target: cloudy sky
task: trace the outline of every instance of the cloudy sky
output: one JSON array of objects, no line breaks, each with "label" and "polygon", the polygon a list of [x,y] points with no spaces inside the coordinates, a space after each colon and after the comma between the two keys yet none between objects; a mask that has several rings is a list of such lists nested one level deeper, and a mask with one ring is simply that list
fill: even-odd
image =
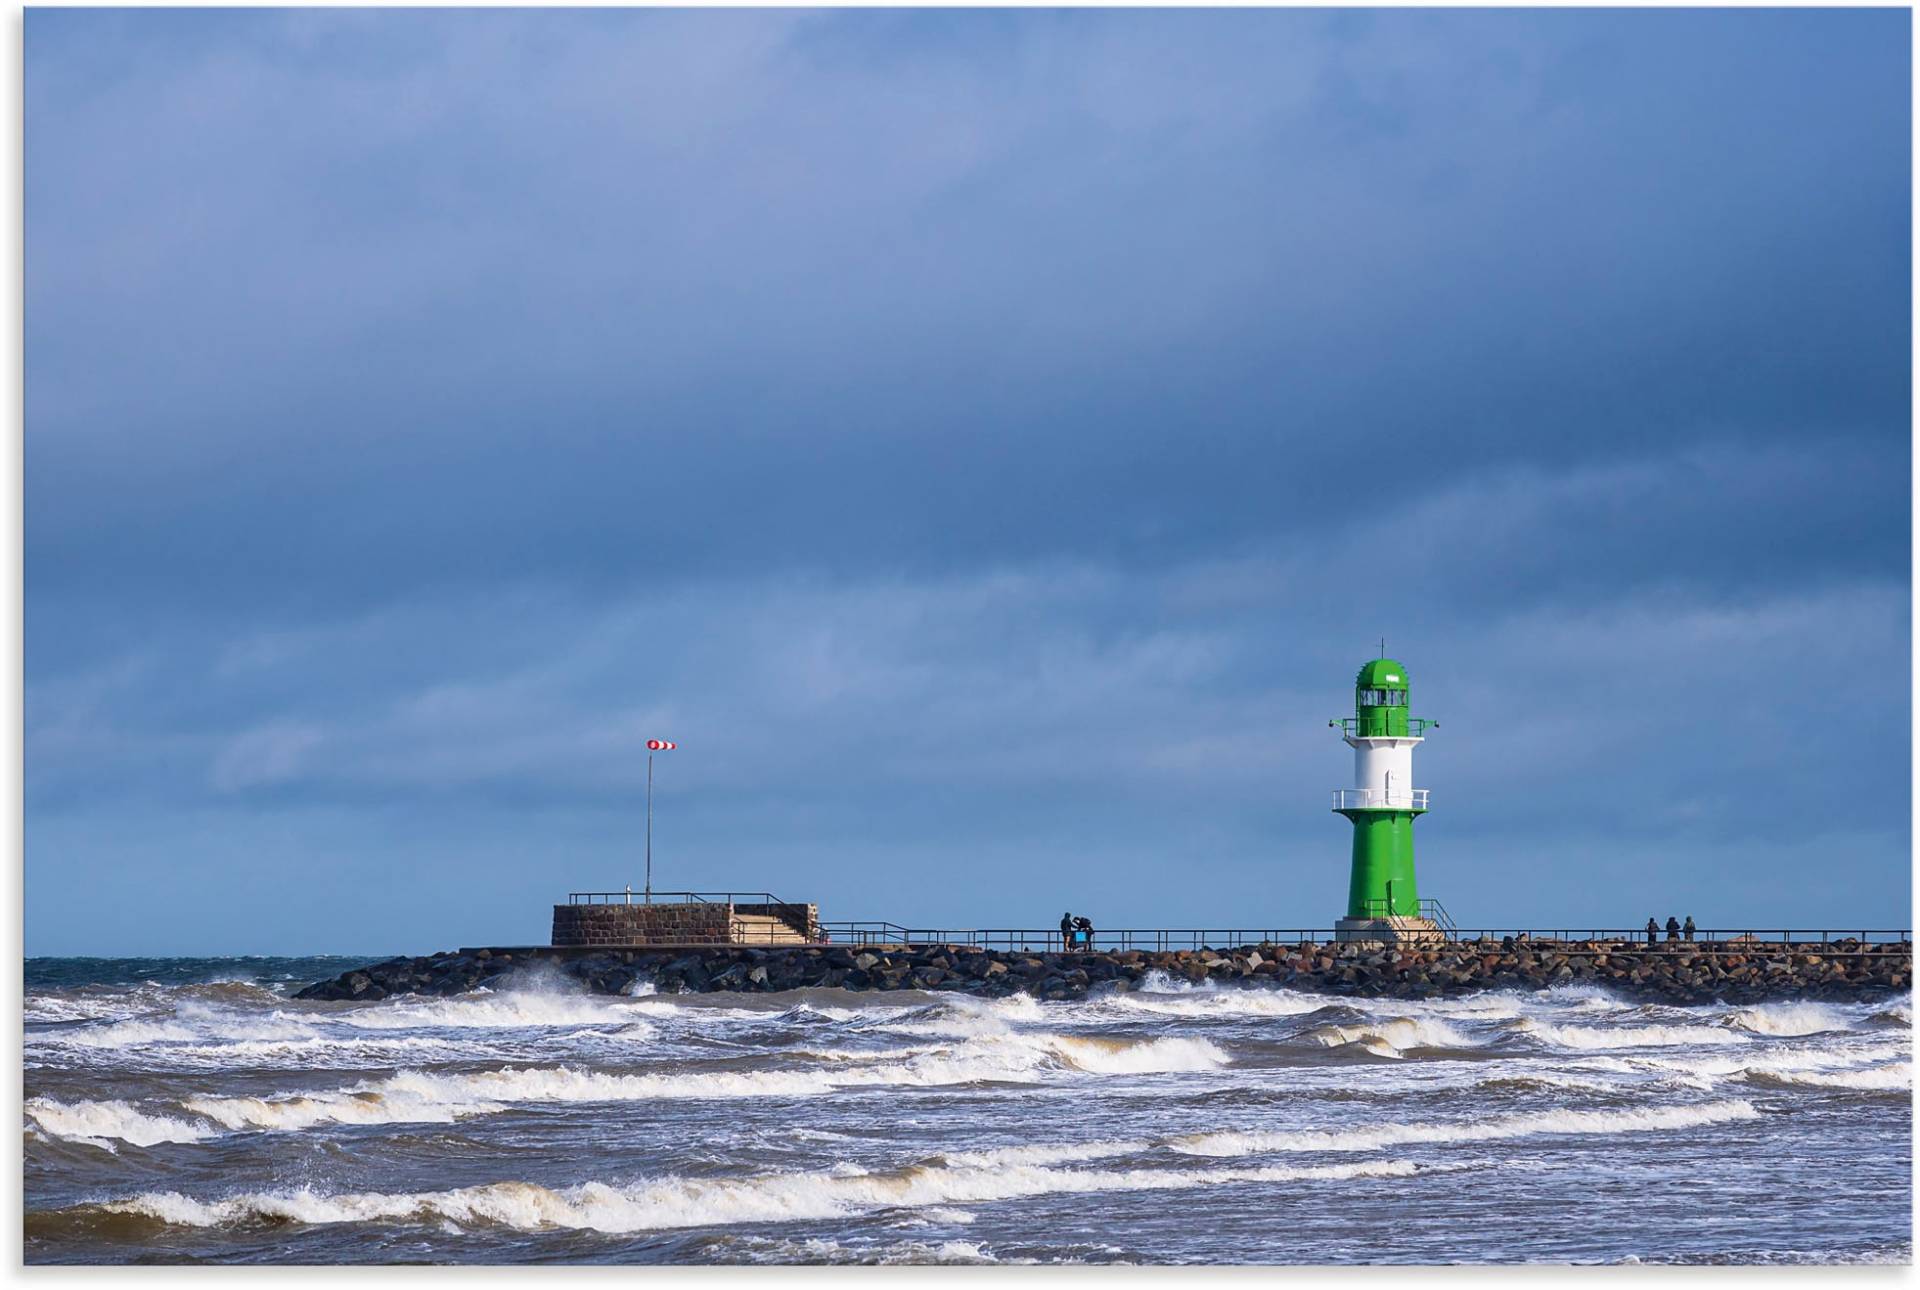
[{"label": "cloudy sky", "polygon": [[1909,919],[1909,16],[1904,12],[34,12],[26,17],[26,945],[28,954],[395,952],[541,939],[567,890],[640,885],[646,738],[679,740],[657,769],[655,883],[816,899],[826,915],[945,925],[1045,926],[1069,905],[1105,926],[1326,926],[1344,905],[1349,826],[1327,808],[1352,759],[1328,727],[1380,636],[1412,672],[1415,712],[1443,722],[1416,759],[1434,806],[1419,826],[1421,884],[1465,925],[1619,925],[1690,912],[1704,926],[1904,925]]}]

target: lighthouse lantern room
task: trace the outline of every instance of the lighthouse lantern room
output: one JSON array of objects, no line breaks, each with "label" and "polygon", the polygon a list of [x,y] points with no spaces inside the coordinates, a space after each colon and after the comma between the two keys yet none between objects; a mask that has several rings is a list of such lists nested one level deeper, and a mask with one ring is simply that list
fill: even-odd
[{"label": "lighthouse lantern room", "polygon": [[1408,671],[1399,661],[1381,657],[1364,664],[1356,677],[1355,716],[1331,721],[1354,752],[1354,787],[1334,790],[1333,810],[1353,823],[1351,870],[1346,916],[1335,924],[1338,939],[1413,939],[1423,932],[1438,934],[1432,903],[1420,900],[1415,873],[1413,829],[1415,819],[1428,809],[1428,789],[1416,786],[1412,768],[1413,752],[1436,722],[1410,717]]}]

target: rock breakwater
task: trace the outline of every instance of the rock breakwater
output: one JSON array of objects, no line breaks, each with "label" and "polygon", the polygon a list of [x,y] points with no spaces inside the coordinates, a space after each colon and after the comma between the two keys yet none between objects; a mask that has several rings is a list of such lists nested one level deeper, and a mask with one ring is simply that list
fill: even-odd
[{"label": "rock breakwater", "polygon": [[404,994],[447,995],[502,985],[531,972],[559,972],[594,993],[769,992],[819,987],[859,990],[933,990],[999,997],[1023,992],[1041,999],[1077,999],[1099,989],[1136,989],[1154,973],[1178,982],[1279,987],[1339,996],[1427,998],[1495,989],[1539,990],[1572,983],[1589,983],[1624,996],[1671,1003],[1756,1002],[1782,998],[1855,999],[1906,990],[1912,981],[1910,944],[1735,942],[1713,944],[1521,940],[1510,943],[1474,941],[1420,947],[1359,943],[1262,945],[1215,949],[1028,952],[944,945],[582,949],[545,947],[465,950],[385,960],[306,987],[299,999],[373,1001]]}]

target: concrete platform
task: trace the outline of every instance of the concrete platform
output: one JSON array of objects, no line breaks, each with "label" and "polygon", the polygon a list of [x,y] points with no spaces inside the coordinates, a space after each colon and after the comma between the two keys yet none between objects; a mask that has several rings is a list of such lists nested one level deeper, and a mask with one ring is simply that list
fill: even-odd
[{"label": "concrete platform", "polygon": [[653,943],[623,945],[560,946],[548,945],[524,946],[488,946],[460,947],[452,953],[470,956],[486,949],[491,955],[513,954],[537,954],[572,958],[611,953],[682,953],[694,951],[735,950],[789,950],[801,948],[848,948],[858,950],[860,946],[843,946],[820,942],[785,942],[774,944],[757,944],[721,941]]},{"label": "concrete platform", "polygon": [[1369,919],[1343,918],[1335,921],[1335,942],[1373,942],[1385,944],[1408,944],[1412,945],[1445,944],[1446,935],[1436,922],[1430,919],[1410,916],[1392,916],[1387,918]]}]

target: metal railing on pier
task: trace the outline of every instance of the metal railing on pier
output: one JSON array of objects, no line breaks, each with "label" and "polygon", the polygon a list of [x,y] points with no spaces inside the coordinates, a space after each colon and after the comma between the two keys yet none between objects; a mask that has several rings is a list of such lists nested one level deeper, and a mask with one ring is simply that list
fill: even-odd
[{"label": "metal railing on pier", "polygon": [[[830,944],[857,946],[898,945],[940,945],[987,950],[1046,952],[1076,950],[1165,952],[1257,946],[1288,947],[1316,946],[1336,941],[1334,928],[1135,928],[1095,929],[1088,944],[1069,944],[1057,928],[916,928],[885,921],[821,921],[820,928]],[[1801,953],[1834,950],[1861,953],[1911,953],[1911,929],[1697,929],[1693,940],[1667,940],[1663,930],[1655,947],[1718,953],[1760,949]],[[1459,929],[1443,918],[1434,918],[1446,939],[1454,943],[1479,943],[1498,951],[1507,937],[1519,945],[1554,943],[1555,947],[1583,943],[1621,947],[1622,951],[1644,950],[1648,946],[1646,929],[1537,928]]]},{"label": "metal railing on pier", "polygon": [[1044,952],[1085,949],[1165,952],[1262,944],[1305,944],[1333,938],[1331,929],[1099,929],[1071,942],[1057,929],[981,928],[913,928],[885,922],[822,922],[821,926],[833,944],[860,945],[942,945],[985,950]]},{"label": "metal railing on pier", "polygon": [[666,891],[638,892],[628,889],[620,891],[569,892],[568,904],[631,904],[638,903],[661,904],[686,903],[748,904],[784,905],[788,903],[768,892],[714,892]]},{"label": "metal railing on pier", "polygon": [[1699,929],[1690,937],[1683,932],[1672,936],[1664,929],[1651,936],[1644,926],[1637,929],[1518,928],[1508,929],[1461,929],[1452,938],[1464,942],[1480,941],[1499,945],[1509,936],[1517,942],[1594,943],[1619,944],[1627,948],[1657,947],[1731,953],[1756,947],[1773,949],[1786,948],[1799,952],[1848,947],[1903,952],[1911,951],[1912,929]]}]

